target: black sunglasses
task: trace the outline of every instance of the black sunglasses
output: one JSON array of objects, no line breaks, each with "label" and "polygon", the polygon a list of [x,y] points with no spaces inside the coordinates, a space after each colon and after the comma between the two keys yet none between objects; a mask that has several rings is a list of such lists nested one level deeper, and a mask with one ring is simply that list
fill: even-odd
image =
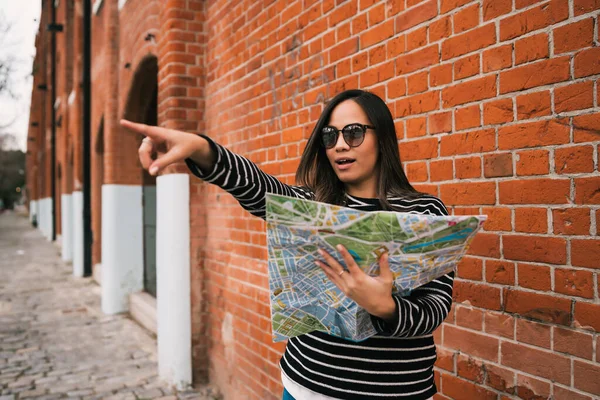
[{"label": "black sunglasses", "polygon": [[321,129],[321,136],[322,142],[326,149],[330,149],[334,147],[338,139],[340,130],[342,133],[344,140],[350,147],[355,147],[359,146],[363,143],[367,129],[375,129],[375,127],[356,123],[351,123],[339,130],[332,126],[326,126]]}]

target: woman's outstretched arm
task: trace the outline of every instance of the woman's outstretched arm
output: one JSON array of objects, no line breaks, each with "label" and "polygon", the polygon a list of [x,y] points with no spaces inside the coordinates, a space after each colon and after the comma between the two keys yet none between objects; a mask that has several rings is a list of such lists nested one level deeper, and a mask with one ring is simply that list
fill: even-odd
[{"label": "woman's outstretched arm", "polygon": [[207,182],[217,185],[234,196],[243,208],[258,217],[265,218],[265,199],[266,193],[272,193],[302,198],[309,198],[313,195],[307,189],[282,183],[276,178],[264,172],[255,164],[246,158],[236,154],[203,135],[197,135],[170,129],[145,125],[122,120],[121,125],[146,137],[140,146],[139,155],[142,165],[150,174],[155,175],[169,165],[178,162],[185,161],[193,174]]}]

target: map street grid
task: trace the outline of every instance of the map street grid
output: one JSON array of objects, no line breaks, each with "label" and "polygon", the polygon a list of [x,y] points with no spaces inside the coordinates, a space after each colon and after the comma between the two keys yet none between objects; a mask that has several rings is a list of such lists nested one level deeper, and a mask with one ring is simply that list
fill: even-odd
[{"label": "map street grid", "polygon": [[367,274],[373,276],[379,275],[378,259],[384,252],[389,252],[389,262],[394,278],[393,292],[402,295],[407,295],[414,289],[453,270],[466,252],[471,241],[486,220],[486,216],[444,216],[422,215],[385,211],[369,212],[307,200],[268,193],[266,202],[268,261],[273,337],[275,342],[317,330],[339,337],[355,341],[362,341],[376,334],[369,314],[341,292],[314,262],[323,258],[318,254],[318,249],[323,249],[332,255],[342,266],[347,267],[334,246],[341,244],[348,250],[360,268]]}]

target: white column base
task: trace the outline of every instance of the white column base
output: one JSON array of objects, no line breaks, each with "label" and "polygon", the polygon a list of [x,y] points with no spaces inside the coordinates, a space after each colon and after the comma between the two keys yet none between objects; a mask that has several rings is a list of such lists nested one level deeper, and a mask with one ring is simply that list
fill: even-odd
[{"label": "white column base", "polygon": [[118,185],[102,185],[102,306],[102,311],[107,314],[113,314],[128,311],[129,307],[129,295],[143,289],[143,231],[142,208],[142,186]]},{"label": "white column base", "polygon": [[77,277],[84,277],[84,241],[83,234],[84,230],[83,225],[83,195],[82,191],[75,191],[72,195],[73,244],[73,275]]},{"label": "white column base", "polygon": [[30,223],[33,223],[34,218],[39,227],[38,207],[38,201],[36,200],[32,200],[30,201],[29,212],[29,219]]},{"label": "white column base", "polygon": [[178,388],[184,388],[190,386],[192,382],[191,332],[190,251],[189,174],[169,174],[157,178],[157,320],[158,368],[160,377]]},{"label": "white column base", "polygon": [[61,211],[62,233],[62,261],[69,262],[73,260],[73,213],[72,206],[73,208],[72,195],[70,194],[63,194],[61,197],[61,205],[62,213]]}]

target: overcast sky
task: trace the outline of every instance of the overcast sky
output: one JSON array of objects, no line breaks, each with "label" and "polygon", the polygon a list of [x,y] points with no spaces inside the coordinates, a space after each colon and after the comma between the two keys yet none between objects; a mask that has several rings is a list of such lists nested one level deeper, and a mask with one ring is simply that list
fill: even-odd
[{"label": "overcast sky", "polygon": [[33,81],[31,74],[33,59],[35,55],[35,37],[38,29],[41,10],[41,0],[0,0],[0,17],[10,25],[10,29],[8,33],[0,37],[0,59],[4,60],[8,57],[13,58],[14,71],[12,75],[13,83],[12,90],[17,97],[16,99],[5,96],[0,96],[0,125],[4,125],[14,120],[14,123],[6,130],[15,135],[20,149],[25,150],[28,127],[32,85]]}]

